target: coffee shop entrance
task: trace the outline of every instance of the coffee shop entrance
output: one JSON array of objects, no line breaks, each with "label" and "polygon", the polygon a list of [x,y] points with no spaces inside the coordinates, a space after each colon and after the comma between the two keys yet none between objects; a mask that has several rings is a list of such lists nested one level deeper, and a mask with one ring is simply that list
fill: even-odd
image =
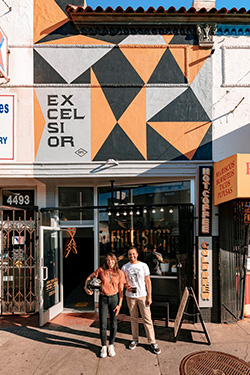
[{"label": "coffee shop entrance", "polygon": [[155,295],[164,297],[169,303],[170,307],[170,317],[174,317],[176,313],[180,297],[183,291],[186,286],[193,286],[193,247],[194,241],[193,226],[193,205],[189,204],[169,205],[148,205],[119,205],[108,207],[104,210],[100,210],[99,234],[100,256],[100,264],[102,264],[106,254],[112,252],[117,256],[120,268],[128,261],[127,252],[131,246],[135,246],[139,254],[138,259],[148,264],[150,271],[152,284],[153,300]]}]

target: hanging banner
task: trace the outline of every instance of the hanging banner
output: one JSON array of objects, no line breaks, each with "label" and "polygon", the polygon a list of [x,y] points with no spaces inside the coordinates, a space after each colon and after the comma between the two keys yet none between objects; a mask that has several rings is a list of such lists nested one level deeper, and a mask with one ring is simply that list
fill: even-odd
[{"label": "hanging banner", "polygon": [[7,69],[8,62],[7,58],[8,54],[8,40],[6,36],[1,27],[0,28],[0,76],[4,77],[7,81],[9,81]]},{"label": "hanging banner", "polygon": [[212,166],[207,166],[201,167],[200,165],[199,170],[199,236],[211,236],[212,234]]},{"label": "hanging banner", "polygon": [[0,125],[1,123],[0,130],[0,160],[14,160],[14,144],[15,122],[15,98],[14,94],[9,94],[7,95],[0,95]]},{"label": "hanging banner", "polygon": [[199,307],[212,307],[212,237],[199,237],[198,246],[199,246],[198,253],[198,277]]}]

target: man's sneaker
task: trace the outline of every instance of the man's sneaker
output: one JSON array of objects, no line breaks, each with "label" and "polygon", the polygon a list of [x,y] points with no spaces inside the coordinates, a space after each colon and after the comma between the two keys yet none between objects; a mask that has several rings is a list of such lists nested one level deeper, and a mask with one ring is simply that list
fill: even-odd
[{"label": "man's sneaker", "polygon": [[100,357],[103,358],[107,357],[107,346],[102,346],[100,353]]},{"label": "man's sneaker", "polygon": [[114,357],[116,354],[114,349],[114,345],[110,344],[112,345],[109,345],[108,350],[108,354],[110,357]]},{"label": "man's sneaker", "polygon": [[161,351],[158,344],[154,343],[155,344],[151,344],[151,347],[154,353],[156,354],[160,354],[161,352]]},{"label": "man's sneaker", "polygon": [[138,344],[138,341],[134,340],[136,341],[132,341],[129,346],[130,351],[131,350],[134,350]]}]

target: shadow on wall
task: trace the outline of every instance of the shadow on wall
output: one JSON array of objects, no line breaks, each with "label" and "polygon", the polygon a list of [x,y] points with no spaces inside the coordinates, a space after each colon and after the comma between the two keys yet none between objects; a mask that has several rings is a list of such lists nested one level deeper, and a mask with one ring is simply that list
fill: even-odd
[{"label": "shadow on wall", "polygon": [[250,153],[250,123],[249,123],[223,136],[218,138],[213,141],[213,152],[214,162],[216,162],[238,153]]}]

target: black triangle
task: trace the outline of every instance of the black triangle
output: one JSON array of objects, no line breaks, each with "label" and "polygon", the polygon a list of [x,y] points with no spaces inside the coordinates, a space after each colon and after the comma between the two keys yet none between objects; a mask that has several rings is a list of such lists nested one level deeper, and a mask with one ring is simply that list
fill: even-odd
[{"label": "black triangle", "polygon": [[43,43],[56,40],[63,39],[67,37],[78,35],[80,35],[79,31],[76,28],[73,22],[71,21],[69,21],[65,23],[65,24],[54,30],[43,38],[36,42],[36,44],[39,43]]},{"label": "black triangle", "polygon": [[192,159],[193,160],[212,160],[212,125],[211,125],[208,130],[203,139],[200,145],[197,149]]},{"label": "black triangle", "polygon": [[190,87],[186,90],[174,100],[159,112],[150,119],[149,122],[203,122],[201,121],[207,122],[211,121],[207,114],[194,93]]},{"label": "black triangle", "polygon": [[181,153],[175,148],[148,124],[147,125],[147,160],[189,160],[186,156]]},{"label": "black triangle", "polygon": [[152,74],[148,82],[150,84],[156,83],[157,84],[161,84],[168,83],[166,84],[177,83],[182,84],[187,83],[187,80],[177,63],[169,49],[168,47],[167,49],[161,58],[155,69]]},{"label": "black triangle", "polygon": [[196,45],[198,44],[198,40],[196,36],[192,34],[188,35],[175,35],[172,39],[169,44],[176,45],[176,44],[181,45]]},{"label": "black triangle", "polygon": [[138,86],[143,87],[144,83],[141,78],[133,67],[120,50],[119,48],[113,48],[110,52],[105,55],[95,63],[92,67],[100,85],[115,85]]},{"label": "black triangle", "polygon": [[67,83],[51,65],[35,50],[34,51],[34,82],[35,84],[48,83]]},{"label": "black triangle", "polygon": [[109,104],[117,121],[118,121],[130,104],[140,91],[142,87],[102,87],[102,89]]},{"label": "black triangle", "polygon": [[[68,16],[68,15],[65,10],[66,6],[66,5],[70,3],[72,5],[78,6],[82,6],[83,4],[83,0],[54,0],[57,4],[63,11],[67,16]],[[45,0],[41,0],[43,1]]]},{"label": "black triangle", "polygon": [[75,84],[86,83],[90,84],[90,68],[88,69],[75,79],[75,80],[71,82],[71,84]]},{"label": "black triangle", "polygon": [[123,130],[117,123],[97,154],[93,160],[96,161],[105,161],[109,159],[124,160],[145,160],[142,155]]}]

